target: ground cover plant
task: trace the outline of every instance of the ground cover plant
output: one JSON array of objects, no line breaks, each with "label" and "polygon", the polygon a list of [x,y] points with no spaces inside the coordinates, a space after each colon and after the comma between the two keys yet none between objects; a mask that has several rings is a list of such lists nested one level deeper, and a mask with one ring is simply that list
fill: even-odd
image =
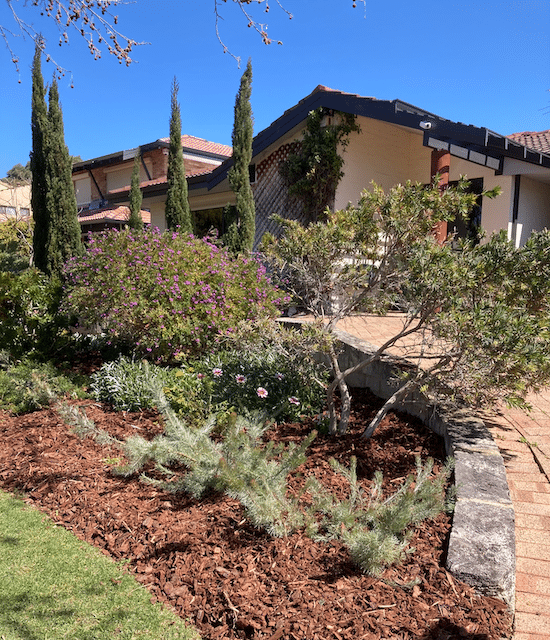
[{"label": "ground cover plant", "polygon": [[115,637],[124,640],[160,640],[190,640],[199,636],[172,612],[158,604],[152,604],[150,593],[129,574],[121,563],[116,564],[22,501],[0,491],[0,621],[1,637],[7,640],[25,640],[29,638],[47,638],[51,640],[111,640]]},{"label": "ground cover plant", "polygon": [[67,262],[64,311],[77,317],[83,328],[105,333],[112,341],[130,345],[134,352],[156,361],[172,362],[214,349],[221,336],[232,331],[239,321],[277,316],[285,296],[271,284],[265,274],[265,268],[252,257],[234,256],[207,239],[199,240],[182,233],[162,233],[157,229],[137,233],[130,230],[107,232],[90,236],[86,255]]},{"label": "ground cover plant", "polygon": [[38,362],[28,359],[13,363],[7,357],[3,363],[0,353],[0,406],[6,411],[13,413],[25,413],[49,406],[53,398],[64,395],[76,398],[81,398],[87,395],[82,386],[83,377],[64,374],[50,362],[44,363]]},{"label": "ground cover plant", "polygon": [[[504,602],[476,596],[470,587],[453,579],[444,569],[445,542],[450,526],[450,516],[445,513],[415,526],[409,544],[416,551],[405,555],[403,564],[385,568],[378,578],[364,573],[352,562],[342,540],[314,541],[299,530],[288,536],[274,538],[249,523],[243,506],[233,498],[218,493],[199,499],[141,482],[135,474],[124,479],[111,471],[123,461],[119,448],[77,437],[53,408],[21,416],[0,415],[0,483],[6,490],[25,492],[26,500],[39,506],[58,523],[118,559],[127,559],[129,568],[157,599],[169,604],[197,627],[203,638],[276,638],[329,640],[367,638],[471,638],[493,640],[509,636],[510,622]],[[390,414],[370,441],[359,436],[381,403],[354,391],[355,402],[347,435],[339,437],[318,436],[307,450],[307,460],[290,479],[290,496],[302,493],[306,475],[312,474],[342,502],[350,497],[350,482],[328,464],[330,457],[349,470],[352,454],[357,458],[357,477],[366,496],[371,491],[375,470],[383,475],[383,492],[389,496],[415,468],[415,456],[433,457],[440,469],[444,454],[442,440],[411,419]],[[139,413],[113,412],[93,401],[85,401],[85,412],[98,429],[121,441],[136,433],[150,440],[165,430],[160,415],[149,411]],[[274,444],[300,442],[317,423],[283,423],[265,434]],[[155,475],[152,465],[145,470]]]}]

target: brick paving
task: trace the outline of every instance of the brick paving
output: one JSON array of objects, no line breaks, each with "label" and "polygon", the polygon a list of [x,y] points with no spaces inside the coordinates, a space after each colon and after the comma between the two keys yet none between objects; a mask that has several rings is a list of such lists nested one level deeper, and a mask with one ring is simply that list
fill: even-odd
[{"label": "brick paving", "polygon": [[[548,640],[550,636],[550,390],[544,393],[528,397],[533,409],[528,413],[515,409],[502,408],[482,416],[491,432],[503,458],[515,514],[516,542],[516,579],[515,632],[512,640]],[[398,313],[383,317],[364,316],[342,320],[337,327],[379,347],[402,326],[402,320]],[[391,350],[395,354],[406,355],[411,339],[405,345]]]}]

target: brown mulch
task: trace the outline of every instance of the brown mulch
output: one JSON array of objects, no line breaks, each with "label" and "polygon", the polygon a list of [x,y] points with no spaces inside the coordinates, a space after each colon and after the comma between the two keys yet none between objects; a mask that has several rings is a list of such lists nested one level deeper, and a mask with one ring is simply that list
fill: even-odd
[{"label": "brown mulch", "polygon": [[[510,637],[511,621],[504,603],[493,598],[476,596],[473,589],[453,578],[444,568],[445,549],[451,525],[451,518],[445,514],[416,528],[409,546],[414,549],[401,566],[387,568],[378,579],[364,575],[353,565],[341,543],[315,543],[300,533],[278,540],[249,526],[237,501],[217,494],[201,502],[184,495],[169,494],[133,478],[121,478],[112,474],[113,461],[121,452],[75,436],[53,408],[18,417],[0,413],[0,487],[20,494],[62,526],[116,559],[129,558],[129,570],[150,590],[153,598],[165,603],[196,626],[203,639],[305,640],[452,639],[496,640]],[[377,404],[368,394],[355,394],[352,430],[344,438],[318,437],[308,451],[308,461],[299,472],[314,474],[341,497],[346,493],[346,482],[334,474],[326,461],[332,456],[346,464],[351,454],[358,458],[358,472],[366,487],[375,469],[383,471],[385,490],[395,488],[414,467],[414,456],[445,458],[441,440],[413,419],[391,413],[370,442],[358,437]],[[90,401],[81,403],[98,426],[120,439],[136,433],[149,437],[162,431],[162,420],[153,412],[137,414],[116,413]],[[272,429],[270,438],[287,442],[303,438],[312,425],[289,424]],[[296,487],[304,479],[298,474]]]}]

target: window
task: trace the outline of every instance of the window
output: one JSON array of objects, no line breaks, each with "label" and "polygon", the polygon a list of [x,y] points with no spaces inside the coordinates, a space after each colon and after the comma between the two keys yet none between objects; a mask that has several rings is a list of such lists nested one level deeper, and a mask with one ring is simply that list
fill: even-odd
[{"label": "window", "polygon": [[11,206],[0,206],[0,215],[2,215],[5,217],[15,217],[16,215],[16,208]]}]

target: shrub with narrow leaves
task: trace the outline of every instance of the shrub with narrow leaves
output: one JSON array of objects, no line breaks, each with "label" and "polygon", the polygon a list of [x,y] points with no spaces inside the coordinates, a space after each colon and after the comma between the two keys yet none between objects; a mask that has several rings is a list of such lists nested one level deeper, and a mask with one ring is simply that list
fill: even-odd
[{"label": "shrub with narrow leaves", "polygon": [[239,321],[276,316],[284,297],[269,281],[261,264],[251,257],[235,257],[206,239],[199,240],[190,235],[169,232],[161,233],[157,228],[137,234],[130,230],[112,230],[90,236],[86,255],[70,260],[66,266],[65,275],[67,283],[64,310],[77,316],[82,327],[103,332],[116,342],[131,343],[136,352],[157,361],[175,361],[189,355],[212,350],[221,336],[231,331]]}]

